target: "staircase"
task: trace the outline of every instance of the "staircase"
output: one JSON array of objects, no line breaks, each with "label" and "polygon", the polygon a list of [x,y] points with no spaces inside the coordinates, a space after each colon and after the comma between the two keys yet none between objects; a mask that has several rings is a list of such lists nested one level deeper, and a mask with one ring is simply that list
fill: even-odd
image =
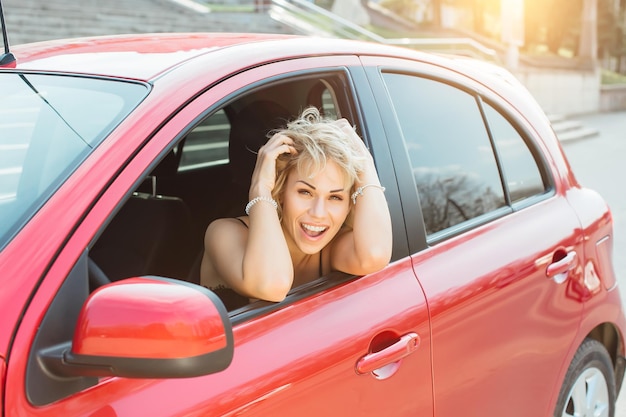
[{"label": "staircase", "polygon": [[232,0],[224,9],[234,11],[214,11],[198,2],[177,0],[2,0],[10,43],[14,45],[45,40],[76,37],[131,33],[194,32],[246,32],[269,33],[293,33],[292,29],[272,19],[266,12],[256,12],[253,0]]},{"label": "staircase", "polygon": [[560,142],[562,143],[576,141],[593,137],[598,136],[599,132],[592,128],[586,126],[580,121],[570,119],[562,115],[549,115],[549,118]]}]

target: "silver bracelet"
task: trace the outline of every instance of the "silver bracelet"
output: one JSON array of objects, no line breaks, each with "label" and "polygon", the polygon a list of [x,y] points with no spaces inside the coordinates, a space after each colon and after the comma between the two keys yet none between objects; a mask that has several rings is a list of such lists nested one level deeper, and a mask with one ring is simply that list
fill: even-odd
[{"label": "silver bracelet", "polygon": [[263,201],[272,204],[272,206],[276,209],[278,209],[278,204],[273,198],[265,196],[259,196],[254,198],[248,202],[245,208],[245,211],[246,215],[249,215],[249,212],[252,207],[257,203]]},{"label": "silver bracelet", "polygon": [[379,189],[383,192],[385,191],[385,187],[377,185],[378,184],[367,184],[357,188],[355,192],[351,195],[351,197],[353,204],[356,204],[356,198],[363,195],[363,191],[368,187],[375,187]]}]

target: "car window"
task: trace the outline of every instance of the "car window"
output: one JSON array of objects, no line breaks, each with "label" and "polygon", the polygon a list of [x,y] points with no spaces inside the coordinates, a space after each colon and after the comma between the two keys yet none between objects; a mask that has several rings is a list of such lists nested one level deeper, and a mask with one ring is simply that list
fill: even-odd
[{"label": "car window", "polygon": [[[183,142],[181,159],[178,168],[179,172],[201,169],[212,166],[230,164],[228,143],[231,132],[230,120],[223,108],[219,110],[207,117],[188,134]],[[317,106],[326,117],[335,118],[339,117],[338,106],[335,97],[335,92],[327,81],[321,80],[311,87],[308,96],[308,104]],[[271,104],[275,100],[267,100]]]},{"label": "car window", "polygon": [[510,122],[500,113],[487,103],[483,103],[484,112],[497,149],[510,198],[512,203],[519,202],[533,196],[544,193],[546,189],[538,164],[526,143],[520,134]]},{"label": "car window", "polygon": [[101,79],[47,75],[4,73],[0,75],[0,89],[2,96],[0,103],[0,219],[0,248],[4,247],[14,233],[22,227],[69,175],[91,152],[110,131],[144,98],[148,91],[146,85]]},{"label": "car window", "polygon": [[[108,282],[136,276],[152,275],[169,277],[196,283],[200,283],[200,268],[204,245],[204,233],[210,222],[218,218],[242,216],[249,197],[250,183],[258,149],[266,142],[271,131],[282,126],[309,105],[318,106],[328,118],[351,113],[349,106],[339,106],[339,102],[348,103],[349,99],[343,96],[338,99],[344,88],[338,93],[332,86],[344,86],[346,81],[339,76],[327,74],[321,77],[309,76],[284,79],[239,92],[218,108],[208,109],[206,115],[193,125],[150,171],[110,221],[90,250],[90,262],[98,267],[90,269],[90,286],[92,290]],[[233,310],[239,307],[224,300],[228,308]]]},{"label": "car window", "polygon": [[400,124],[408,152],[424,218],[427,234],[431,235],[476,218],[506,205],[505,197],[498,168],[488,132],[482,117],[478,103],[474,96],[458,88],[435,80],[403,74],[384,73],[383,77]]},{"label": "car window", "polygon": [[228,141],[230,130],[230,125],[227,116],[222,108],[204,120],[188,134],[183,144],[181,158],[178,170],[182,172],[190,170],[199,169],[216,165],[221,165],[229,163],[228,150]]},{"label": "car window", "polygon": [[322,92],[321,97],[322,102],[321,111],[328,117],[336,118],[338,117],[336,104],[333,93],[331,89],[327,87],[325,87]]}]

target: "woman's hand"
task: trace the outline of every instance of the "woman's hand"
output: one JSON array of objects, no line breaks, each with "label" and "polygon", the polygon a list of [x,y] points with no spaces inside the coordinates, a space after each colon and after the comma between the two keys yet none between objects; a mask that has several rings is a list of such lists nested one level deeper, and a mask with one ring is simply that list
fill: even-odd
[{"label": "woman's hand", "polygon": [[266,144],[259,149],[255,166],[251,180],[251,186],[249,194],[250,199],[260,196],[270,196],[275,185],[276,177],[276,161],[279,156],[286,153],[293,154],[298,153],[293,146],[293,140],[289,137],[282,134],[276,134],[270,138]]},{"label": "woman's hand", "polygon": [[368,161],[373,159],[370,153],[362,139],[358,135],[355,130],[355,127],[351,126],[347,120],[342,118],[334,122],[344,133],[350,139],[351,143],[354,148],[358,152],[361,157],[365,157]]},{"label": "woman's hand", "polygon": [[333,269],[357,275],[372,273],[385,267],[391,259],[392,245],[392,231],[390,213],[372,156],[362,140],[346,119],[340,119],[335,122],[348,138],[356,151],[364,160],[358,179],[354,185],[355,190],[360,187],[367,186],[357,197],[353,209],[353,220],[351,229],[337,237],[333,243],[331,254],[331,265]]},{"label": "woman's hand", "polygon": [[357,134],[354,127],[345,119],[338,119],[335,123],[346,135],[350,140],[353,147],[364,160],[363,171],[359,173],[359,177],[357,183],[355,184],[355,188],[366,184],[374,184],[380,186],[380,183],[372,155],[361,138]]},{"label": "woman's hand", "polygon": [[294,273],[293,264],[287,243],[282,230],[276,208],[267,203],[275,186],[277,159],[281,154],[295,154],[294,142],[289,136],[277,134],[270,138],[266,144],[259,149],[249,192],[250,201],[260,196],[264,201],[254,205],[254,209],[247,211],[246,228],[240,222],[232,219],[219,219],[211,223],[205,235],[205,270],[212,268],[225,284],[240,294],[252,298],[270,301],[282,301],[293,284]]}]

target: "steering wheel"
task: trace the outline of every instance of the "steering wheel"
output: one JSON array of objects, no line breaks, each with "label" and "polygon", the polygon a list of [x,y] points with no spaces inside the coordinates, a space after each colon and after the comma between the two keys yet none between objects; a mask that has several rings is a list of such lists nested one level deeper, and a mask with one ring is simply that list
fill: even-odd
[{"label": "steering wheel", "polygon": [[106,274],[96,263],[91,257],[88,257],[88,276],[89,282],[90,292],[92,292],[96,289],[104,285],[111,283],[111,281]]}]

